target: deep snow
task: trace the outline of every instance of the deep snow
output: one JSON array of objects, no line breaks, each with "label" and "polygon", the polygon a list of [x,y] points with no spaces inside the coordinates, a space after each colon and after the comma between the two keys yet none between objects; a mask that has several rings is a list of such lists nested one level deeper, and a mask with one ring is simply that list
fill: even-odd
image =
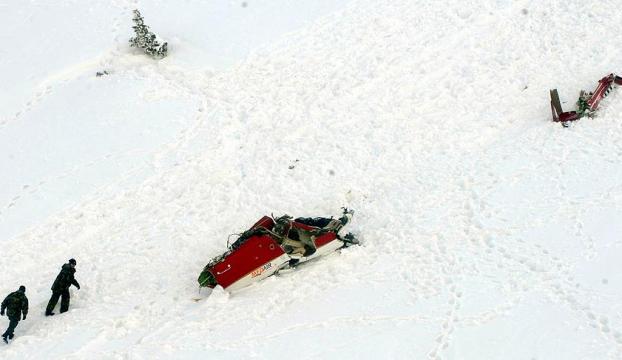
[{"label": "deep snow", "polygon": [[[24,284],[32,305],[29,318],[19,324],[13,344],[0,347],[2,359],[306,358],[365,359],[617,359],[622,357],[622,277],[619,270],[622,225],[622,95],[615,92],[602,102],[598,118],[581,120],[567,129],[549,121],[548,90],[556,86],[569,108],[581,88],[592,89],[601,76],[622,69],[616,35],[622,26],[618,1],[381,1],[257,1],[212,3],[190,0],[174,5],[158,1],[76,2],[0,2],[0,21],[7,26],[0,34],[0,174],[0,239],[4,255],[0,260],[0,297]],[[198,293],[196,278],[208,259],[224,251],[227,235],[244,230],[263,214],[306,216],[338,214],[341,205],[356,209],[352,227],[364,243],[231,295],[219,289]],[[81,291],[72,290],[71,312],[48,319],[42,316],[54,276],[68,257],[76,257]],[[151,29],[169,42],[170,56],[156,63],[126,45],[131,33],[131,9],[139,7]],[[111,75],[95,77],[103,69]]]}]

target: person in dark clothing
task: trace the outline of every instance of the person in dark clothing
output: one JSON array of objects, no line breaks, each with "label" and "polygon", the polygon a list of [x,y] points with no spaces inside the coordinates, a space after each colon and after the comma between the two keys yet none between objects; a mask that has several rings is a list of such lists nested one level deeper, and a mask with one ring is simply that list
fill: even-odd
[{"label": "person in dark clothing", "polygon": [[80,289],[80,285],[74,278],[76,262],[76,259],[70,259],[68,263],[63,265],[60,272],[56,278],[52,286],[52,295],[47,306],[45,314],[47,316],[55,315],[53,311],[60,297],[61,298],[60,313],[68,311],[70,300],[69,286],[73,285],[78,289]]},{"label": "person in dark clothing", "polygon": [[13,339],[14,335],[14,331],[20,320],[25,320],[28,312],[28,300],[25,294],[26,288],[22,285],[18,290],[8,295],[2,302],[0,310],[0,315],[4,316],[6,309],[6,314],[9,318],[10,321],[7,329],[2,336],[5,343],[8,343],[8,339]]}]

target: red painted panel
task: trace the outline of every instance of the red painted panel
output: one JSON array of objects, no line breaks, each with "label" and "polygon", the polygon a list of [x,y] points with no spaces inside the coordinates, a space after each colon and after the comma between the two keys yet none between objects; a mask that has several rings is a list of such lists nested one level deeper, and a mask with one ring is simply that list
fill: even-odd
[{"label": "red painted panel", "polygon": [[292,221],[292,225],[293,227],[309,231],[316,230],[320,229],[319,228],[294,221]]},{"label": "red painted panel", "polygon": [[606,95],[607,90],[608,90],[615,78],[614,74],[611,74],[602,78],[599,82],[598,86],[591,97],[587,102],[589,106],[591,111],[594,111],[598,107],[600,102]]},{"label": "red painted panel", "polygon": [[[330,242],[336,238],[336,234],[335,233],[331,231],[332,232],[327,232],[319,236],[315,239],[315,244],[318,248]],[[309,231],[320,230],[320,228],[312,226],[297,222],[293,221],[295,222],[292,222],[292,226],[296,228]]]},{"label": "red painted panel", "polygon": [[560,114],[559,119],[560,122],[574,121],[579,119],[579,118],[578,114],[574,111],[569,111],[571,112],[564,112]]},{"label": "red painted panel", "polygon": [[336,238],[336,234],[333,232],[328,232],[319,236],[315,239],[315,243],[318,248],[332,241]]},{"label": "red painted panel", "polygon": [[259,235],[250,238],[235,251],[230,254],[211,269],[211,273],[215,276],[217,283],[226,288],[259,267],[275,259],[284,253],[280,246],[268,235]]}]

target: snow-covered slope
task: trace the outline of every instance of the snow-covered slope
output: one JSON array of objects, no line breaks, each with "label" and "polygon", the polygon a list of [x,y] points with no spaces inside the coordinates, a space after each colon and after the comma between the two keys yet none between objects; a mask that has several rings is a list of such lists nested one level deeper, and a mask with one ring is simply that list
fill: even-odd
[{"label": "snow-covered slope", "polygon": [[[0,260],[0,296],[24,284],[31,303],[30,317],[19,325],[14,342],[0,349],[2,359],[306,358],[311,359],[617,359],[622,357],[622,276],[617,262],[622,254],[622,144],[622,94],[613,94],[604,101],[598,118],[583,120],[566,129],[549,121],[548,88],[558,87],[570,106],[580,88],[590,89],[602,75],[622,69],[619,46],[612,40],[622,27],[618,1],[414,1],[288,2],[276,7],[264,1],[230,2],[214,11],[223,27],[237,22],[251,30],[232,34],[228,55],[215,56],[212,34],[214,25],[205,21],[210,5],[190,0],[174,7],[157,1],[118,2],[0,3],[0,19],[18,34],[0,33],[0,99],[0,237],[4,256]],[[351,227],[364,243],[231,295],[219,289],[198,294],[196,278],[208,259],[223,252],[227,235],[245,229],[263,214],[310,216],[337,214],[341,205],[357,210]],[[46,319],[43,314],[55,274],[69,257],[76,257],[81,291],[72,290],[72,308],[67,314]],[[129,48],[131,10],[140,7],[148,25],[170,44],[170,56],[156,63]],[[95,77],[103,69],[111,75]]]}]

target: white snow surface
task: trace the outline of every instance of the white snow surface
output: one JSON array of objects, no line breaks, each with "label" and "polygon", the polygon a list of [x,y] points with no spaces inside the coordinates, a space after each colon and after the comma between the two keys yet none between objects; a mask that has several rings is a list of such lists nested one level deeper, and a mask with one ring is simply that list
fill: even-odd
[{"label": "white snow surface", "polygon": [[[622,32],[620,1],[449,0],[436,2],[414,0],[290,1],[36,1],[0,0],[0,246],[0,297],[25,284],[30,302],[29,318],[19,324],[12,344],[0,347],[1,359],[579,359],[622,359],[622,105],[620,89],[603,101],[597,118],[580,120],[567,129],[551,122],[547,91],[556,86],[569,109],[581,88],[592,90],[603,75],[622,70],[622,54],[616,36]],[[351,227],[363,243],[229,295],[220,288],[198,293],[197,276],[209,259],[224,252],[227,235],[245,230],[264,214],[304,216],[338,215],[341,205],[356,210]],[[69,257],[75,257],[81,290],[73,288],[70,312],[49,318],[42,316],[54,277]],[[128,46],[133,8],[139,8],[152,30],[169,43],[169,57],[156,62]]]}]

